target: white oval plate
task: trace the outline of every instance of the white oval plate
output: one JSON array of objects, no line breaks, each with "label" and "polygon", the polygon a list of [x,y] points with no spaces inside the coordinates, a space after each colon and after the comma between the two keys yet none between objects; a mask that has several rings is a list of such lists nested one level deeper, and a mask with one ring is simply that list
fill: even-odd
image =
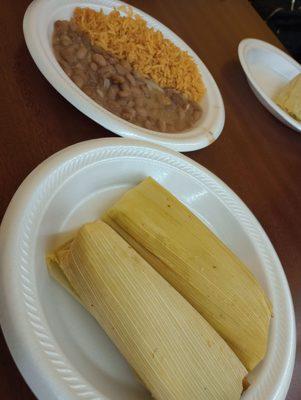
[{"label": "white oval plate", "polygon": [[301,72],[301,65],[292,58],[282,51],[269,43],[255,39],[244,39],[239,43],[238,51],[240,62],[248,80],[250,87],[258,99],[273,115],[286,125],[299,132],[301,131],[301,123],[293,118],[279,107],[273,100],[274,97],[278,91],[297,75]]},{"label": "white oval plate", "polygon": [[207,146],[217,139],[223,129],[225,118],[224,105],[218,88],[211,74],[201,60],[183,40],[162,24],[145,13],[135,8],[134,11],[145,19],[149,26],[159,30],[181,49],[186,51],[191,55],[198,67],[207,89],[207,93],[201,103],[203,114],[199,121],[192,129],[174,134],[161,133],[142,128],[119,117],[100,106],[78,88],[64,72],[56,60],[52,50],[51,40],[54,22],[58,19],[69,19],[75,7],[88,7],[99,10],[101,7],[107,14],[115,7],[126,4],[118,1],[104,0],[35,0],[29,6],[24,16],[23,27],[26,43],[31,55],[41,72],[60,94],[66,98],[70,103],[96,122],[120,136],[139,139],[160,144],[178,151],[190,151],[199,149]]},{"label": "white oval plate", "polygon": [[182,155],[156,145],[147,145],[140,141],[114,138],[88,141],[69,147],[46,160],[27,177],[14,196],[6,212],[0,231],[0,288],[1,322],[5,337],[16,363],[27,382],[38,398],[42,400],[74,400],[80,398],[87,400],[134,400],[151,399],[139,383],[125,361],[93,318],[62,288],[48,276],[44,259],[46,253],[69,238],[81,224],[96,219],[126,191],[148,176],[152,176],[181,200],[209,226],[250,268],[260,281],[272,302],[274,310],[267,356],[250,376],[251,386],[243,396],[243,400],[284,400],[290,382],[295,356],[295,324],[293,307],[289,287],[279,260],[268,238],[259,223],[242,201],[218,178],[203,167]]}]

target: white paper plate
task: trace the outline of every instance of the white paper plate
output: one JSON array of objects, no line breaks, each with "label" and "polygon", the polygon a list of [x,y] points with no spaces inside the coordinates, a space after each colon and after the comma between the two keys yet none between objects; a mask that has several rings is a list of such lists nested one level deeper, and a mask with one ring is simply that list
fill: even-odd
[{"label": "white paper plate", "polygon": [[19,188],[5,214],[0,233],[0,287],[1,321],[4,334],[15,361],[28,384],[40,400],[74,400],[80,398],[87,400],[130,400],[151,399],[138,382],[125,361],[95,321],[70,295],[48,276],[44,259],[45,252],[49,251],[69,238],[74,230],[84,223],[95,219],[126,191],[148,176],[152,176],[173,193],[199,216],[250,268],[262,284],[272,302],[275,314],[271,326],[268,353],[264,361],[252,374],[250,378],[252,385],[243,396],[243,400],[284,400],[290,382],[295,356],[295,327],[293,307],[289,288],[279,260],[269,240],[256,219],[239,198],[221,181],[206,169],[182,155],[155,145],[146,145],[142,142],[122,139],[98,139],[74,145],[54,155],[45,161],[30,174]]},{"label": "white paper plate", "polygon": [[247,77],[249,85],[260,102],[277,118],[286,125],[297,131],[301,132],[301,123],[293,118],[279,107],[273,100],[277,92],[298,74],[301,73],[301,65],[281,50],[270,44],[260,40],[254,39],[245,39],[240,42],[238,49],[239,58],[243,69]]},{"label": "white paper plate", "polygon": [[51,41],[54,22],[58,19],[69,19],[75,7],[88,7],[96,9],[102,8],[107,13],[124,3],[118,1],[104,0],[35,0],[29,6],[24,17],[23,26],[26,44],[35,62],[42,73],[58,92],[83,113],[106,128],[121,136],[140,139],[160,144],[178,151],[190,151],[202,148],[207,146],[217,139],[223,129],[225,117],[223,101],[215,81],[206,67],[195,53],[181,39],[165,26],[145,13],[135,8],[134,11],[139,14],[147,21],[148,25],[160,31],[180,48],[188,52],[193,58],[196,63],[203,78],[207,92],[201,103],[203,113],[201,118],[194,128],[181,133],[173,134],[161,133],[142,128],[126,121],[103,108],[95,102],[77,87],[64,72],[56,60],[52,50]]}]

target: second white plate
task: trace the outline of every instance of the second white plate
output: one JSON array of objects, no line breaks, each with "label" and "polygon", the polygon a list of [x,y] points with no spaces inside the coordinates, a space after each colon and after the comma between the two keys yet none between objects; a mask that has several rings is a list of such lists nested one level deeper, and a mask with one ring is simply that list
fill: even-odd
[{"label": "second white plate", "polygon": [[297,75],[301,72],[301,65],[297,63],[294,59],[276,47],[264,41],[255,39],[245,39],[240,42],[238,50],[239,58],[243,69],[247,77],[250,87],[260,102],[279,120],[296,131],[301,132],[301,123],[293,118],[276,104],[273,99],[278,91]]},{"label": "second white plate", "polygon": [[206,147],[217,139],[223,129],[225,118],[224,105],[218,88],[212,76],[204,64],[188,45],[174,33],[158,21],[138,9],[134,8],[134,12],[143,17],[147,22],[149,26],[161,31],[165,37],[169,39],[181,49],[188,52],[194,60],[203,78],[207,91],[201,103],[203,113],[200,119],[192,129],[179,133],[171,134],[156,132],[140,127],[125,120],[108,111],[99,105],[78,88],[64,72],[56,60],[52,48],[51,41],[54,22],[59,19],[70,19],[75,7],[89,7],[97,10],[102,9],[106,13],[125,3],[109,0],[35,0],[30,5],[25,14],[23,24],[24,34],[27,46],[33,58],[39,69],[56,90],[78,109],[96,122],[115,133],[121,136],[138,139],[160,144],[178,151],[190,151]]}]

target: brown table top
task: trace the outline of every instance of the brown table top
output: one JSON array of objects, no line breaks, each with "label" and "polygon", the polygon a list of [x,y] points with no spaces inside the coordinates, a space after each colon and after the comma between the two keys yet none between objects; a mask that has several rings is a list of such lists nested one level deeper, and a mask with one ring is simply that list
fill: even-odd
[{"label": "brown table top", "polygon": [[[301,248],[301,136],[278,121],[258,102],[249,87],[237,57],[237,47],[241,39],[251,37],[265,40],[282,48],[278,40],[253,9],[247,0],[176,0],[131,0],[132,4],[142,9],[165,24],[185,40],[203,60],[215,78],[223,96],[226,112],[226,123],[220,138],[207,148],[186,154],[191,158],[205,166],[228,184],[250,208],[266,230],[281,260],[289,282],[296,311],[299,349],[293,378],[287,400],[297,400],[301,399],[301,353],[300,349],[301,331],[301,274],[300,270]],[[1,97],[0,120],[0,217],[1,219],[12,196],[27,174],[42,161],[55,152],[67,146],[84,140],[114,135],[82,114],[57,93],[37,69],[27,50],[22,33],[22,18],[30,0],[19,0],[15,2],[2,2],[0,17],[0,89]],[[2,336],[0,340],[1,355],[0,366],[1,398],[9,400],[27,400],[35,398],[19,373],[9,352]]]}]

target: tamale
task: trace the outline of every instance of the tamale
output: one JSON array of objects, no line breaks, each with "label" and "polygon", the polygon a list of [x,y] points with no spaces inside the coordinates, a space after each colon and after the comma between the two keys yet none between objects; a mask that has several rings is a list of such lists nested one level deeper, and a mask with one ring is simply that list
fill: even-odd
[{"label": "tamale", "polygon": [[252,370],[263,358],[266,352],[271,311],[271,305],[259,283],[248,269],[228,247],[198,218],[183,204],[164,188],[151,178],[147,179],[129,191],[114,205],[105,213],[102,219],[108,224],[139,252],[141,256],[153,266],[173,287],[177,289],[225,340],[237,355],[248,370]]},{"label": "tamale", "polygon": [[49,274],[57,281],[71,294],[80,302],[82,302],[74,289],[69,282],[59,264],[64,264],[64,259],[69,257],[70,251],[70,246],[74,239],[72,239],[62,245],[62,246],[58,247],[54,253],[51,253],[46,256],[46,263],[48,270]]},{"label": "tamale", "polygon": [[294,78],[277,93],[275,100],[276,104],[278,105],[285,111],[295,119],[301,122],[301,73]]},{"label": "tamale", "polygon": [[[157,400],[235,400],[240,398],[243,389],[242,381],[247,371],[234,353],[226,343],[197,311],[124,240],[110,227],[100,220],[83,226],[73,240],[47,258],[50,273],[58,269],[64,274],[63,283],[66,288],[66,280],[78,299],[95,318],[106,332],[146,386]],[[55,274],[55,278],[61,280],[61,275]]]}]

